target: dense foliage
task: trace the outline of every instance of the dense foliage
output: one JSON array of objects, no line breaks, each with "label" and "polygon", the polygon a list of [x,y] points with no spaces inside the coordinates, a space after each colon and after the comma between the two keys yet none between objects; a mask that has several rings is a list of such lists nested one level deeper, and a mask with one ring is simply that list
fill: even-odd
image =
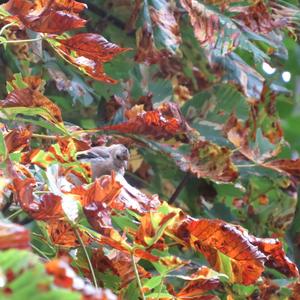
[{"label": "dense foliage", "polygon": [[[299,256],[300,219],[297,204],[300,174],[299,107],[299,48],[298,43],[300,14],[297,1],[148,0],[79,1],[69,0],[10,0],[0,6],[0,179],[0,299],[97,299],[101,300],[176,299],[300,299],[300,284],[297,263]],[[91,177],[91,166],[78,160],[77,154],[94,146],[124,144],[130,151],[130,161],[125,176],[112,172],[93,181]],[[79,177],[83,184],[75,186],[72,176]]]}]

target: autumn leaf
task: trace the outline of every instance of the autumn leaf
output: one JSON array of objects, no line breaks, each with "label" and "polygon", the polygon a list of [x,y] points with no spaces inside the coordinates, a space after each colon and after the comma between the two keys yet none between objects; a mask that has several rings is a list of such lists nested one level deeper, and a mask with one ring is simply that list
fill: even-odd
[{"label": "autumn leaf", "polygon": [[33,3],[26,0],[10,0],[4,5],[4,9],[13,15],[16,15],[28,29],[38,32],[55,34],[59,34],[69,30],[80,28],[85,25],[86,21],[78,16],[78,13],[82,11],[86,6],[85,4],[75,1],[60,0],[50,1],[51,0],[43,1],[36,1]]},{"label": "autumn leaf", "polygon": [[14,152],[17,151],[21,151],[29,145],[32,134],[32,131],[27,128],[23,127],[18,128],[14,129],[7,134],[5,136],[5,142],[7,149],[8,153]]},{"label": "autumn leaf", "polygon": [[17,89],[9,93],[5,99],[0,101],[0,108],[10,108],[12,107],[17,108],[21,107],[32,108],[41,108],[40,115],[43,117],[53,122],[57,123],[61,123],[62,121],[61,111],[60,111],[59,107],[46,97],[39,92],[32,90],[29,87],[24,89]]},{"label": "autumn leaf", "polygon": [[0,250],[13,248],[22,249],[29,248],[30,237],[30,233],[29,232],[25,227],[15,224],[10,223],[6,223],[2,221],[0,221]]},{"label": "autumn leaf", "polygon": [[180,278],[185,280],[189,282],[175,295],[178,300],[191,299],[202,299],[200,295],[203,295],[205,300],[206,293],[211,290],[216,290],[222,286],[218,273],[207,267],[203,266],[195,273],[190,276],[180,276]]},{"label": "autumn leaf", "polygon": [[275,160],[272,160],[262,164],[264,165],[262,166],[277,170],[278,171],[289,175],[296,179],[298,182],[300,179],[300,159],[296,159],[292,160],[288,159],[279,159]]},{"label": "autumn leaf", "polygon": [[218,256],[219,251],[230,258],[231,265],[233,276],[232,281],[246,285],[254,283],[261,275],[264,270],[264,263],[266,260],[266,256],[254,245],[251,242],[245,231],[242,231],[237,227],[220,220],[212,220],[204,219],[196,220],[188,219],[177,229],[177,236],[181,237],[189,244],[198,251],[202,253],[206,257],[210,264],[215,270],[220,271],[221,263]]},{"label": "autumn leaf", "polygon": [[162,104],[156,109],[152,111],[148,111],[140,110],[140,107],[136,106],[130,110],[125,114],[128,116],[128,120],[129,121],[114,125],[106,126],[101,129],[106,130],[110,130],[125,133],[130,133],[144,135],[156,139],[170,139],[174,137],[178,137],[178,139],[186,141],[193,136],[194,132],[192,128],[188,124],[181,113],[177,105],[173,103],[166,102]]},{"label": "autumn leaf", "polygon": [[[131,281],[135,279],[134,269],[132,264],[132,260],[129,254],[124,253],[117,250],[111,250],[108,254],[104,254],[103,250],[101,248],[94,252],[92,258],[92,263],[96,270],[102,273],[109,272],[109,271],[118,276],[121,280],[121,288],[127,286]],[[151,274],[142,267],[138,265],[138,270],[140,278],[150,278]]]},{"label": "autumn leaf", "polygon": [[297,266],[288,258],[284,252],[282,243],[278,239],[266,238],[257,238],[251,235],[252,244],[256,245],[261,252],[265,254],[267,258],[266,265],[279,271],[288,277],[299,277],[299,272]]},{"label": "autumn leaf", "polygon": [[59,259],[55,259],[45,263],[45,268],[48,274],[52,275],[54,278],[54,284],[58,287],[63,288],[67,288],[76,291],[81,292],[83,300],[93,299],[102,300],[117,300],[117,298],[111,291],[107,289],[97,288],[97,289],[89,283],[85,282],[82,278],[77,275],[73,269],[67,262],[63,257]]},{"label": "autumn leaf", "polygon": [[26,212],[32,217],[37,220],[43,220],[58,219],[64,217],[64,213],[62,209],[61,197],[50,193],[45,193],[38,198],[34,194],[34,187],[36,183],[34,179],[30,178],[20,179],[22,178],[13,178],[13,183],[16,200],[20,205],[22,209]]},{"label": "autumn leaf", "polygon": [[108,41],[102,36],[97,34],[89,33],[80,33],[66,39],[57,39],[54,41],[59,43],[59,46],[54,46],[54,49],[68,61],[72,64],[80,69],[85,73],[93,78],[97,80],[103,81],[107,83],[114,83],[118,82],[105,74],[104,69],[103,63],[111,61],[113,58],[119,54],[131,50],[128,48],[122,48]]},{"label": "autumn leaf", "polygon": [[234,165],[231,159],[231,152],[228,148],[219,146],[210,142],[206,141],[200,141],[192,145],[191,153],[188,155],[183,155],[178,152],[171,153],[171,156],[182,171],[186,172],[190,172],[196,175],[198,178],[203,177],[208,177],[216,181],[226,182],[230,182],[235,180],[238,176],[237,168]]},{"label": "autumn leaf", "polygon": [[269,33],[269,32],[283,27],[287,25],[288,21],[286,18],[277,18],[272,15],[272,10],[270,10],[268,6],[262,1],[258,1],[253,5],[246,7],[245,6],[239,7],[234,7],[229,10],[232,12],[240,12],[233,17],[243,26],[248,27],[251,31],[260,33],[265,34]]}]

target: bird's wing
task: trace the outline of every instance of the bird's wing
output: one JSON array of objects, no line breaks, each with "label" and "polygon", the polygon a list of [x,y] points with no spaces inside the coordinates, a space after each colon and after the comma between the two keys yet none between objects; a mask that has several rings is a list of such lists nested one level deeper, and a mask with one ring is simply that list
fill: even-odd
[{"label": "bird's wing", "polygon": [[90,159],[97,158],[97,155],[95,153],[91,152],[83,152],[85,153],[81,153],[77,154],[76,158],[80,160],[81,159]]},{"label": "bird's wing", "polygon": [[89,150],[82,152],[78,153],[77,155],[77,159],[96,159],[94,158],[101,159],[106,159],[110,158],[110,153],[105,149],[106,148],[102,149],[99,147],[96,148],[98,149],[93,148]]}]

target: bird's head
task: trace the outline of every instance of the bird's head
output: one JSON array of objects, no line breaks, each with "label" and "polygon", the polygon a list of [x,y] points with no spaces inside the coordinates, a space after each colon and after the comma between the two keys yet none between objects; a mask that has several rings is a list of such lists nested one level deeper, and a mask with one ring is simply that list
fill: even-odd
[{"label": "bird's head", "polygon": [[124,167],[126,168],[130,155],[128,150],[124,145],[120,144],[114,144],[109,147],[110,149],[111,154],[113,158],[114,162],[116,166],[121,168]]}]

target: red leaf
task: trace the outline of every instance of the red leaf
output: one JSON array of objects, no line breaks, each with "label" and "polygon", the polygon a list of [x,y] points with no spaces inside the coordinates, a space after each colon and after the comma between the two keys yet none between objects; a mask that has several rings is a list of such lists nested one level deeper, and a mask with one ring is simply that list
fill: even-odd
[{"label": "red leaf", "polygon": [[210,142],[206,141],[199,141],[193,145],[191,153],[189,156],[183,156],[177,152],[171,153],[171,157],[175,160],[176,164],[184,171],[188,171],[194,174],[199,178],[204,177],[218,181],[227,182],[232,182],[238,177],[238,173],[237,169],[232,162],[231,157],[231,152],[228,148],[219,146]]},{"label": "red leaf", "polygon": [[20,205],[22,209],[35,219],[38,220],[44,220],[57,219],[63,217],[64,215],[61,204],[61,197],[55,195],[50,193],[42,195],[39,200],[34,197],[33,193],[33,189],[35,184],[35,180],[31,178],[22,179],[18,178],[13,178],[13,184],[15,189],[15,193],[16,199]]},{"label": "red leaf", "polygon": [[11,0],[4,5],[4,8],[13,15],[17,15],[24,25],[29,29],[37,32],[57,34],[70,30],[82,27],[85,25],[86,21],[78,16],[77,13],[81,12],[86,6],[85,4],[71,0],[60,0],[36,1],[32,3],[26,0]]},{"label": "red leaf", "polygon": [[102,36],[97,34],[89,33],[82,33],[74,35],[72,38],[55,40],[60,43],[60,46],[54,48],[69,61],[69,62],[81,69],[88,75],[97,80],[103,81],[109,83],[116,83],[117,81],[108,76],[104,72],[103,63],[111,61],[115,56],[123,52],[130,50],[129,48],[122,48],[114,44],[109,42]]},{"label": "red leaf", "polygon": [[30,234],[28,230],[26,228],[16,224],[6,223],[0,221],[0,249],[7,249],[14,248],[21,249],[30,248],[29,244],[30,242]]},{"label": "red leaf", "polygon": [[29,87],[24,89],[17,89],[10,93],[5,99],[0,101],[0,107],[38,107],[43,108],[53,116],[58,122],[62,122],[61,112],[58,106],[51,101],[46,97],[41,94],[40,92],[32,90]]},{"label": "red leaf", "polygon": [[220,220],[210,220],[206,219],[196,220],[189,219],[181,225],[177,231],[177,235],[185,240],[193,247],[205,256],[214,269],[220,272],[220,268],[217,251],[220,251],[231,259],[232,268],[234,275],[234,282],[248,285],[256,282],[264,270],[264,262],[266,259],[265,255],[254,245],[251,242],[247,233],[237,226],[232,225]]},{"label": "red leaf", "polygon": [[[109,271],[118,276],[121,280],[121,288],[127,286],[131,281],[135,279],[135,274],[130,255],[119,251],[115,250],[110,251],[110,253],[105,255],[101,248],[94,252],[92,258],[92,263],[96,270],[102,273]],[[138,271],[140,278],[148,278],[152,275],[142,267],[138,265]]]},{"label": "red leaf", "polygon": [[180,300],[189,299],[202,299],[202,295],[206,294],[206,292],[211,290],[215,290],[221,287],[221,283],[218,277],[211,274],[212,270],[206,267],[202,267],[195,273],[187,279],[185,277],[184,279],[191,281],[181,289],[176,295],[176,299]]},{"label": "red leaf", "polygon": [[258,247],[261,252],[265,254],[267,258],[266,265],[272,268],[276,269],[288,277],[299,277],[299,272],[296,265],[286,256],[284,252],[282,243],[278,239],[258,238],[251,236],[252,240],[251,242]]},{"label": "red leaf", "polygon": [[23,128],[19,127],[19,128],[14,129],[8,133],[5,137],[5,142],[7,149],[9,153],[17,151],[21,151],[29,145],[32,134],[32,131],[24,127]]},{"label": "red leaf", "polygon": [[[47,222],[47,230],[52,242],[56,245],[57,245],[69,248],[70,247],[75,247],[80,246],[80,244],[74,232],[74,230],[71,225],[67,222],[63,220],[51,220]],[[89,237],[88,237],[81,232],[79,232],[80,235],[82,240],[85,245],[89,244],[90,240]]]},{"label": "red leaf", "polygon": [[140,134],[148,136],[157,139],[169,139],[177,136],[185,141],[189,137],[189,133],[193,131],[192,130],[182,115],[177,105],[173,103],[167,102],[159,106],[156,110],[150,111],[141,111],[139,106],[134,107],[126,113],[129,119],[128,121],[117,125],[106,126],[101,129],[106,130],[111,130],[126,133]]},{"label": "red leaf", "polygon": [[54,284],[59,287],[72,289],[81,293],[83,297],[81,298],[84,300],[117,300],[117,297],[109,290],[100,288],[96,289],[90,284],[86,282],[80,277],[79,277],[65,260],[61,259],[55,259],[46,263],[45,266],[47,273],[54,276]]},{"label": "red leaf", "polygon": [[278,160],[274,160],[263,164],[263,166],[273,169],[274,169],[282,173],[288,173],[286,174],[293,176],[299,183],[300,179],[300,159],[291,160],[287,159],[280,159]]}]

